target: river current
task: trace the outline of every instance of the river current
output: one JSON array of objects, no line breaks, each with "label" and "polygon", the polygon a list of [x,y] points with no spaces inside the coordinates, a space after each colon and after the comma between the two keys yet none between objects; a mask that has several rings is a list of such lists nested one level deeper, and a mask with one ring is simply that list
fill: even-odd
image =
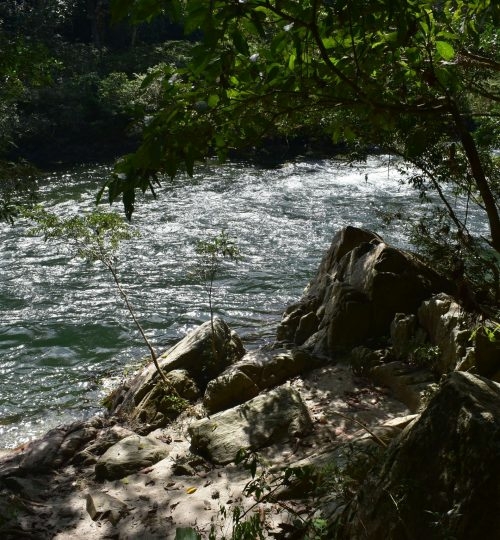
[{"label": "river current", "polygon": [[[240,163],[209,164],[198,169],[194,178],[180,177],[159,189],[156,201],[150,194],[139,199],[132,223],[141,236],[121,245],[118,268],[122,281],[150,339],[161,352],[209,317],[206,289],[196,276],[196,241],[210,239],[225,229],[236,241],[241,254],[239,262],[223,266],[214,294],[215,310],[241,336],[248,349],[272,341],[284,307],[299,298],[338,229],[348,224],[373,229],[396,246],[408,248],[404,226],[398,221],[384,228],[383,214],[394,211],[415,219],[424,211],[415,192],[401,181],[389,159],[378,157],[354,167],[334,160],[299,161],[268,169]],[[0,253],[0,448],[11,448],[44,433],[47,429],[101,411],[100,400],[147,353],[104,267],[70,258],[61,246],[28,235],[26,226],[19,222],[14,226],[0,224],[2,238]],[[109,166],[85,167],[40,177],[40,199],[48,209],[62,215],[80,213],[92,207],[98,190],[110,172]],[[121,213],[119,203],[110,208]]]}]

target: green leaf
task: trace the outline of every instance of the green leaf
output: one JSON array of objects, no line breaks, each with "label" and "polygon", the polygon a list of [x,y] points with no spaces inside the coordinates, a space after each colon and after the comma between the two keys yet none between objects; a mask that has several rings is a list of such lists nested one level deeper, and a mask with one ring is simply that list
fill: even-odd
[{"label": "green leaf", "polygon": [[216,107],[219,102],[220,99],[218,95],[217,94],[214,94],[210,95],[207,102],[209,107],[212,108]]},{"label": "green leaf", "polygon": [[443,60],[448,61],[452,60],[455,56],[455,52],[453,47],[450,43],[443,41],[436,41],[436,48],[438,53]]},{"label": "green leaf", "polygon": [[249,49],[248,44],[241,32],[237,31],[236,31],[234,32],[233,32],[231,38],[232,36],[233,43],[237,52],[245,56],[249,56]]},{"label": "green leaf", "polygon": [[424,152],[428,145],[427,140],[425,129],[419,128],[415,128],[410,134],[407,140],[406,147],[406,156],[409,158],[413,158],[420,155]]},{"label": "green leaf", "polygon": [[163,70],[155,69],[149,72],[143,79],[141,83],[141,89],[143,89],[151,85],[155,80],[159,78],[164,74]]},{"label": "green leaf", "polygon": [[176,531],[175,540],[201,540],[201,535],[196,532],[193,528],[189,527],[184,527],[182,528],[177,528]]},{"label": "green leaf", "polygon": [[336,42],[334,38],[330,37],[326,37],[328,38],[323,39],[323,46],[326,48],[324,49],[329,49],[334,47]]}]

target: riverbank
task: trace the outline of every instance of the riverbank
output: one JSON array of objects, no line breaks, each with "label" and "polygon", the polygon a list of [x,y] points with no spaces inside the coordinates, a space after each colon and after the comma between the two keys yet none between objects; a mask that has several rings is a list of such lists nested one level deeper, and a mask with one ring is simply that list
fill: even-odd
[{"label": "riverbank", "polygon": [[[220,320],[202,325],[159,358],[175,392],[165,392],[152,365],[123,385],[109,398],[110,415],[58,428],[0,461],[0,495],[3,501],[0,527],[5,538],[175,538],[177,529],[186,527],[203,538],[230,538],[232,529],[243,524],[270,537],[291,538],[314,530],[321,538],[363,538],[364,527],[393,540],[433,531],[432,512],[456,508],[438,532],[451,531],[457,539],[471,538],[495,524],[498,516],[488,504],[497,500],[498,483],[483,483],[499,461],[500,388],[498,343],[491,342],[463,340],[470,317],[447,295],[434,288],[452,286],[407,253],[389,247],[374,233],[348,227],[337,234],[301,301],[286,309],[275,346],[245,352],[238,336]],[[489,509],[479,524],[468,517],[478,503]],[[387,506],[383,494],[398,494],[399,506]],[[394,297],[380,292],[392,290],[404,285],[407,294]],[[366,502],[372,500],[379,510],[369,518]],[[416,505],[414,493],[426,492],[425,504]],[[426,362],[416,363],[416,351],[427,350]],[[408,459],[407,448],[421,448],[414,459]],[[479,459],[488,464],[484,471],[471,466]],[[463,459],[468,466],[457,471],[454,463]],[[456,435],[440,437],[446,429]],[[488,455],[483,452],[488,439]]]},{"label": "riverbank", "polygon": [[[358,168],[331,160],[303,160],[272,169],[252,167],[242,163],[210,164],[196,170],[194,179],[182,177],[158,190],[158,199],[140,198],[132,226],[141,236],[121,245],[118,264],[119,275],[152,342],[159,351],[165,350],[209,318],[206,290],[193,275],[197,265],[196,242],[211,240],[224,229],[236,240],[241,256],[237,264],[224,266],[215,287],[214,309],[240,336],[249,349],[274,341],[283,308],[297,299],[313,273],[334,232],[352,219],[352,208],[356,209],[356,225],[382,230],[383,224],[378,208],[399,210],[413,220],[422,209],[410,186],[399,186],[395,169],[389,177],[386,160],[373,158]],[[0,268],[3,278],[0,283],[0,354],[3,360],[3,375],[0,381],[0,447],[15,448],[62,422],[85,418],[98,412],[101,400],[123,372],[130,372],[146,352],[104,270],[98,265],[90,266],[64,256],[58,245],[27,235],[21,222],[14,227],[1,223]],[[96,193],[110,173],[110,167],[94,166],[62,171],[41,179],[42,197],[47,208],[62,218],[84,214],[93,208]],[[387,239],[394,245],[407,247],[404,223],[392,223]]]},{"label": "riverbank", "polygon": [[[24,478],[8,477],[7,484],[10,495],[7,501],[5,487],[2,491],[4,520],[5,510],[18,514],[9,526],[0,527],[3,538],[102,539],[110,536],[122,538],[174,538],[178,527],[193,527],[207,539],[213,523],[217,531],[216,538],[222,538],[221,528],[227,535],[232,527],[231,515],[234,508],[248,509],[255,501],[244,496],[244,487],[251,479],[250,472],[240,465],[216,465],[191,453],[187,427],[196,417],[191,410],[166,428],[153,431],[148,437],[163,442],[168,453],[167,458],[120,479],[98,482],[95,477],[95,463],[79,464],[74,455],[68,460],[77,462],[60,468],[54,473],[38,474]],[[358,420],[372,428],[392,419],[403,417],[397,429],[404,425],[408,408],[387,395],[387,391],[353,375],[347,364],[320,368],[290,382],[288,386],[299,392],[310,413],[314,428],[307,436],[271,445],[262,451],[261,456],[266,469],[280,470],[304,460],[313,460],[359,438],[366,438],[367,432],[359,427]],[[279,531],[281,523],[291,523],[295,517],[276,502],[269,501],[256,506],[270,530]],[[86,425],[100,424],[101,441],[114,432],[117,438],[132,434],[126,428],[108,421],[95,420]],[[305,517],[316,510],[306,503],[305,507],[297,506],[297,513]],[[227,519],[220,512],[220,508],[226,508]]]}]

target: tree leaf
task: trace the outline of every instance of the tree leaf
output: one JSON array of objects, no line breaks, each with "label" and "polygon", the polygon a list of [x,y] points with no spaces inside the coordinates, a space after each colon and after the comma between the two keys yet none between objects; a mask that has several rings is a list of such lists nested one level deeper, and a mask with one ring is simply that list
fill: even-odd
[{"label": "tree leaf", "polygon": [[189,527],[181,528],[176,528],[176,531],[175,540],[201,540],[201,535],[196,532],[193,528]]},{"label": "tree leaf", "polygon": [[216,94],[211,94],[213,95],[210,95],[207,101],[209,107],[212,108],[216,107],[219,102],[220,97]]},{"label": "tree leaf", "polygon": [[248,44],[242,33],[238,31],[234,31],[231,36],[236,50],[241,54],[245,56],[249,56],[249,51]]},{"label": "tree leaf", "polygon": [[449,61],[453,59],[455,55],[455,51],[453,47],[450,43],[443,41],[436,41],[436,48],[438,53],[444,61]]}]

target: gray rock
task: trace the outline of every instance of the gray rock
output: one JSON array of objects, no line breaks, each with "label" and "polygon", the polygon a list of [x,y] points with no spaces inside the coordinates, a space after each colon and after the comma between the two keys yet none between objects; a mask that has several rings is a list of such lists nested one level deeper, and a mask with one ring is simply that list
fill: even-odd
[{"label": "gray rock", "polygon": [[430,396],[435,392],[436,386],[435,377],[433,373],[426,369],[416,369],[401,361],[395,361],[375,366],[370,371],[369,377],[378,385],[384,386],[390,389],[395,398],[403,403],[413,412],[420,411],[427,402]]},{"label": "gray rock", "polygon": [[[194,396],[197,389],[204,390],[209,380],[217,376],[227,367],[244,356],[244,349],[238,336],[220,319],[214,319],[214,340],[212,336],[212,327],[210,321],[205,323],[189,334],[173,347],[159,357],[159,364],[165,373],[174,372],[173,379],[180,383],[180,370],[189,375],[184,376],[183,388],[190,395]],[[142,372],[133,379],[128,389],[121,400],[112,413],[129,415],[141,414],[140,421],[146,424],[151,424],[150,430],[166,425],[175,415],[175,410],[171,411],[167,410],[172,403],[169,399],[154,365],[148,365]]]},{"label": "gray rock", "polygon": [[271,388],[280,384],[289,379],[307,371],[318,367],[322,364],[324,360],[312,354],[307,350],[299,348],[286,350],[282,349],[273,351],[271,357],[268,361],[263,363],[263,367],[258,384],[261,389]]},{"label": "gray rock", "polygon": [[48,487],[46,478],[42,477],[41,479],[31,475],[27,477],[19,477],[13,476],[2,479],[5,486],[15,493],[20,494],[25,498],[32,501],[45,501],[48,495],[47,490]]},{"label": "gray rock", "polygon": [[138,435],[134,434],[123,439],[111,447],[100,457],[95,466],[95,474],[98,481],[119,479],[137,472],[146,467],[153,465],[167,456],[169,452],[168,446],[152,437]]},{"label": "gray rock", "polygon": [[235,459],[237,452],[241,449],[250,449],[255,450],[279,442],[305,434],[312,429],[312,421],[299,393],[290,387],[284,386],[270,391],[254,398],[243,405],[215,414],[209,418],[194,422],[187,430],[191,438],[191,451],[199,454],[218,464],[224,464],[229,463]]},{"label": "gray rock", "polygon": [[206,389],[203,400],[203,404],[208,413],[211,414],[234,406],[249,400],[258,395],[260,391],[257,385],[244,373],[237,369],[230,369],[215,379],[209,382]]},{"label": "gray rock", "polygon": [[439,347],[441,353],[434,370],[439,374],[447,373],[455,369],[467,354],[467,345],[471,336],[471,331],[464,311],[458,303],[449,295],[442,293],[434,296],[428,300],[423,302],[418,311],[418,321],[428,334],[430,343]]},{"label": "gray rock", "polygon": [[389,449],[381,466],[367,477],[359,493],[343,517],[346,524],[338,538],[353,540],[364,538],[390,540],[454,538],[460,539],[493,538],[500,529],[500,400],[500,386],[492,381],[463,372],[452,372],[447,378],[438,392],[418,419],[407,427]]},{"label": "gray rock", "polygon": [[491,377],[500,371],[500,330],[495,323],[491,321],[487,321],[484,323],[491,332],[494,332],[495,339],[490,339],[487,335],[484,328],[481,328],[476,332],[474,341],[475,345],[475,364],[478,374]]},{"label": "gray rock", "polygon": [[417,347],[423,345],[426,341],[426,334],[423,328],[418,325],[418,321],[415,314],[396,313],[390,327],[390,334],[394,356],[398,360],[402,360],[407,359],[409,354]]},{"label": "gray rock", "polygon": [[395,249],[385,244],[381,238],[372,232],[347,226],[335,235],[329,250],[323,259],[317,274],[308,287],[301,301],[286,310],[277,334],[279,340],[292,342],[314,347],[314,353],[331,356],[337,352],[364,343],[371,338],[387,335],[395,313],[415,313],[423,300],[440,291],[450,289],[450,284],[410,253]]},{"label": "gray rock", "polygon": [[350,359],[350,363],[353,373],[357,376],[368,376],[373,368],[381,363],[382,359],[386,359],[387,350],[380,350],[376,351],[363,346],[359,346],[351,349]]},{"label": "gray rock", "polygon": [[86,509],[92,520],[97,521],[106,519],[116,526],[119,521],[129,512],[129,509],[125,503],[114,497],[106,493],[94,491],[86,495]]},{"label": "gray rock", "polygon": [[309,369],[317,367],[321,364],[320,360],[312,356],[310,352],[298,348],[289,350],[281,349],[269,351],[263,349],[249,352],[239,361],[234,364],[218,377],[208,383],[203,402],[207,411],[211,414],[229,408],[253,398],[262,390],[276,386],[293,377]]},{"label": "gray rock", "polygon": [[73,458],[72,462],[77,464],[80,463],[91,464],[96,462],[98,457],[104,453],[107,449],[126,437],[134,434],[134,432],[119,425],[113,425],[113,426],[100,430],[95,439],[88,444],[79,452]]},{"label": "gray rock", "polygon": [[81,429],[68,433],[61,443],[58,452],[57,458],[55,459],[53,464],[55,469],[75,456],[76,453],[87,443],[95,439],[98,434],[99,430],[90,425],[84,425]]},{"label": "gray rock", "polygon": [[319,319],[315,312],[311,311],[301,317],[298,323],[297,329],[295,333],[295,341],[297,345],[301,345],[312,335],[318,331],[319,325]]},{"label": "gray rock", "polygon": [[41,438],[28,443],[22,450],[10,455],[0,461],[0,477],[9,476],[22,476],[33,472],[42,473],[56,470],[71,460],[78,450],[95,437],[105,421],[101,418],[95,417],[87,421],[77,421],[71,424],[59,426],[50,430]]},{"label": "gray rock", "polygon": [[236,333],[231,331],[225,322],[220,319],[214,318],[213,335],[210,321],[208,321],[189,334],[173,347],[159,357],[159,362],[164,371],[168,372],[176,369],[185,369],[201,389],[205,389],[207,382],[222,372],[224,368],[238,360],[244,355],[245,351],[240,339]]},{"label": "gray rock", "polygon": [[188,371],[184,369],[176,369],[167,373],[167,378],[181,397],[190,401],[194,401],[200,397],[200,391],[196,383],[189,375]]}]

